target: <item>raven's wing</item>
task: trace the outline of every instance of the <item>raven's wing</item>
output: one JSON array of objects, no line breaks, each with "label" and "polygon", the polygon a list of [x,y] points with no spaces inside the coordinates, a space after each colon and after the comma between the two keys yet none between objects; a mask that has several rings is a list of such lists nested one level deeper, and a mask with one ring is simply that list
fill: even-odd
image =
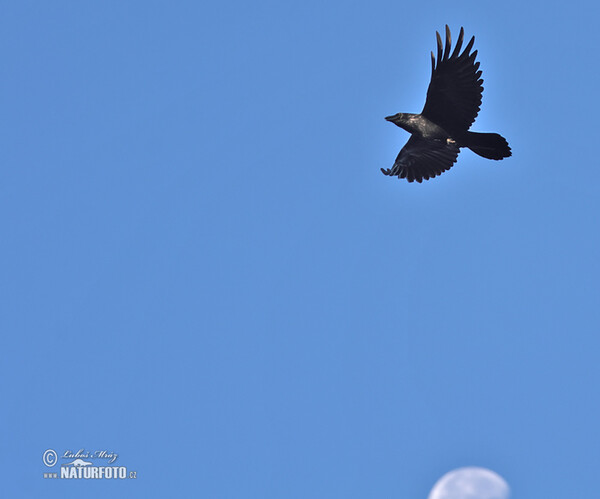
[{"label": "raven's wing", "polygon": [[456,46],[451,54],[451,38],[449,28],[446,24],[446,40],[443,50],[441,36],[436,31],[437,41],[437,60],[431,52],[432,64],[432,74],[427,93],[426,102],[421,114],[444,129],[451,135],[457,135],[467,131],[475,119],[480,109],[483,89],[481,76],[482,72],[478,70],[480,63],[475,61],[477,50],[470,54],[474,41],[473,36],[463,51],[459,56],[465,30],[461,27]]},{"label": "raven's wing", "polygon": [[416,181],[421,183],[423,179],[427,180],[434,177],[451,168],[456,161],[459,151],[459,147],[454,143],[449,143],[445,141],[431,140],[426,140],[412,135],[398,155],[392,168],[390,169],[380,169],[385,175],[394,176],[398,176],[398,178],[405,178],[410,182]]}]

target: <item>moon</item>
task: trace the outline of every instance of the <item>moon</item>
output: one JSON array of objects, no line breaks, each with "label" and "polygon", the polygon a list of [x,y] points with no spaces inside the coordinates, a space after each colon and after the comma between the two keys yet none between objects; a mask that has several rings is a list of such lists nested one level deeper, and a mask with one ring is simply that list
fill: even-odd
[{"label": "moon", "polygon": [[498,474],[488,469],[479,467],[463,467],[449,472],[439,479],[429,494],[428,499],[509,499],[510,493],[510,489],[506,481]]}]

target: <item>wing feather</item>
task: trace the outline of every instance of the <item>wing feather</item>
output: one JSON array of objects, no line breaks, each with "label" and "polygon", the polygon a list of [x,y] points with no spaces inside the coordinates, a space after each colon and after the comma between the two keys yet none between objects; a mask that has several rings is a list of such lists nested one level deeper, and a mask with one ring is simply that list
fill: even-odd
[{"label": "wing feather", "polygon": [[448,25],[446,25],[446,40],[443,59],[447,60],[450,54],[451,44],[451,38],[450,31]]},{"label": "wing feather", "polygon": [[405,178],[410,182],[416,181],[421,183],[423,179],[428,180],[451,168],[455,162],[459,153],[459,149],[456,144],[443,141],[435,141],[422,139],[413,135],[401,150],[396,159],[394,164],[391,169],[381,169],[385,175],[394,176],[398,176],[398,178]]},{"label": "wing feather", "polygon": [[[451,56],[451,58],[457,58],[459,54],[463,41],[464,37],[464,30],[462,26],[461,28],[457,42],[457,43],[453,52]],[[449,33],[449,29],[447,26],[448,31]]]},{"label": "wing feather", "polygon": [[472,37],[462,52],[460,52],[464,36],[464,29],[461,30],[455,47],[451,54],[452,45],[449,27],[446,25],[446,38],[444,46],[440,35],[436,31],[437,51],[437,58],[432,52],[432,73],[425,105],[421,114],[443,128],[453,137],[462,134],[468,130],[478,114],[481,105],[483,88],[479,63],[475,61],[478,51],[470,52],[476,39]]}]

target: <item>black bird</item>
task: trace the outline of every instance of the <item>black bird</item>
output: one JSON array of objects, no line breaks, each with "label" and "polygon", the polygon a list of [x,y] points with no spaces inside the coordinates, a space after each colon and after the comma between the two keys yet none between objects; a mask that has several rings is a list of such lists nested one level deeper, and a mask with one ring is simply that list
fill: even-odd
[{"label": "black bird", "polygon": [[446,24],[446,40],[443,48],[440,34],[437,31],[437,60],[432,51],[432,73],[425,104],[421,114],[400,113],[384,118],[412,134],[398,155],[391,169],[381,169],[385,175],[406,178],[409,182],[427,180],[451,168],[456,161],[461,147],[466,147],[484,158],[498,160],[511,156],[511,150],[506,140],[501,135],[494,133],[481,133],[468,131],[480,109],[483,89],[479,62],[475,62],[477,51],[470,53],[475,40],[473,36],[463,51],[459,54],[463,41],[464,31],[462,27],[455,47],[451,54],[451,37],[449,28]]}]

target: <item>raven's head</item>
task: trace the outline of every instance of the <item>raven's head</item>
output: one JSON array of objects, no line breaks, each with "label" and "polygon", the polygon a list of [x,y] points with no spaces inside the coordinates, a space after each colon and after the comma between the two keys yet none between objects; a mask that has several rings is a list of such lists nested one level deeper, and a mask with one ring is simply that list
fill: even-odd
[{"label": "raven's head", "polygon": [[402,128],[410,133],[416,132],[415,121],[419,116],[414,114],[406,113],[399,113],[392,116],[389,116],[384,119],[393,123],[399,127]]},{"label": "raven's head", "polygon": [[386,120],[395,124],[399,126],[408,122],[408,118],[413,115],[411,115],[406,113],[397,113],[397,114],[390,116],[389,116],[385,118]]}]

